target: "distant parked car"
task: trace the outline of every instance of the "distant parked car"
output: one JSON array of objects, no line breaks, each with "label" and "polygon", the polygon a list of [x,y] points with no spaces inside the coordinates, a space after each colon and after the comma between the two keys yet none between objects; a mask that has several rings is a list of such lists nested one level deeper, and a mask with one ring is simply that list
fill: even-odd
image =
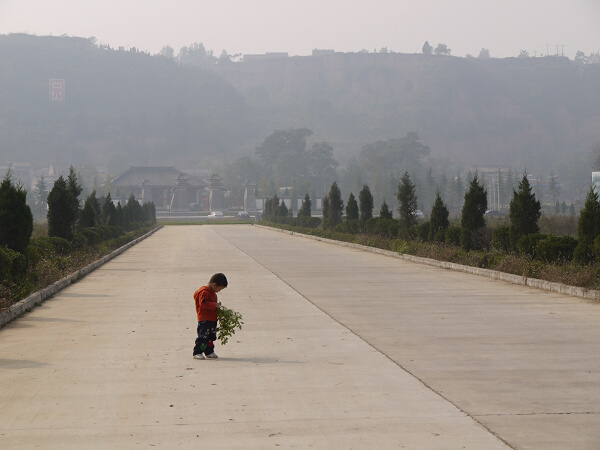
[{"label": "distant parked car", "polygon": [[496,210],[487,210],[484,214],[485,216],[490,217],[497,217],[501,218],[505,216],[505,214],[500,211]]},{"label": "distant parked car", "polygon": [[236,214],[236,218],[244,219],[248,219],[250,218],[250,214],[248,212],[244,211],[241,211]]},{"label": "distant parked car", "polygon": [[413,215],[419,219],[424,219],[425,217],[425,215],[420,210],[416,210],[413,214],[415,214]]},{"label": "distant parked car", "polygon": [[222,212],[218,211],[212,211],[208,216],[208,218],[220,218],[224,217],[224,214]]}]

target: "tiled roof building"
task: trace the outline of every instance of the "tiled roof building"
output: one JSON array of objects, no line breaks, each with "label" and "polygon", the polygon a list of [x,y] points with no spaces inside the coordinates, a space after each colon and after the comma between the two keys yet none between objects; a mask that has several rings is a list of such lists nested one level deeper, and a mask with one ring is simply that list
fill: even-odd
[{"label": "tiled roof building", "polygon": [[199,177],[189,175],[174,167],[164,167],[144,166],[140,167],[132,166],[128,170],[114,178],[111,183],[115,193],[113,198],[126,200],[132,193],[138,201],[145,202],[153,201],[157,209],[168,210],[190,210],[191,208],[205,210],[209,210],[209,191],[205,189],[209,184]]}]

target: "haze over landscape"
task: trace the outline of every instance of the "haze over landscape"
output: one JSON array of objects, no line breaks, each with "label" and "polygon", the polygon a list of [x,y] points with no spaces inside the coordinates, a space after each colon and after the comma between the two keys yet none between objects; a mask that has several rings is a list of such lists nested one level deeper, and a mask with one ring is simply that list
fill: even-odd
[{"label": "haze over landscape", "polygon": [[[537,2],[531,1],[482,2],[473,0],[405,2],[390,1],[358,2],[199,1],[59,2],[0,0],[0,165],[6,167],[15,161],[28,161],[37,173],[49,167],[94,166],[87,188],[99,178],[117,175],[131,166],[172,165],[194,172],[217,172],[223,175],[226,188],[235,192],[246,178],[257,180],[265,196],[273,186],[288,186],[303,179],[304,187],[324,194],[327,184],[337,179],[345,196],[363,183],[376,184],[376,202],[392,197],[402,172],[410,171],[417,184],[428,177],[438,184],[481,168],[521,174],[526,169],[538,183],[540,196],[550,177],[559,176],[564,201],[582,201],[589,184],[591,149],[600,144],[600,4],[590,0]],[[65,79],[65,102],[48,102],[48,79]],[[267,147],[287,132],[298,146],[273,153]],[[298,169],[298,154],[305,165]]]},{"label": "haze over landscape", "polygon": [[[600,26],[600,0],[303,0],[125,0],[0,0],[0,387],[5,394],[0,412],[0,448],[193,448],[357,448],[598,450],[600,439]],[[229,286],[222,299],[236,310],[217,305],[216,293]],[[199,411],[214,403],[209,426]]]},{"label": "haze over landscape", "polygon": [[324,1],[232,0],[217,2],[182,0],[166,2],[158,0],[135,0],[124,2],[113,0],[86,2],[75,0],[52,2],[41,0],[1,0],[0,5],[0,34],[23,33],[42,35],[96,37],[99,43],[137,48],[154,54],[167,44],[177,50],[194,42],[202,42],[218,54],[225,48],[230,54],[243,53],[287,52],[291,55],[309,55],[314,48],[328,48],[343,52],[379,49],[386,47],[391,51],[406,53],[419,53],[426,39],[433,45],[443,41],[456,56],[477,55],[482,47],[489,49],[493,57],[517,56],[522,49],[533,55],[554,54],[558,51],[573,58],[578,50],[587,54],[600,50],[600,3],[594,0],[550,0],[542,2],[535,0],[507,0],[500,2],[473,0],[442,1],[438,0],[405,1],[389,0],[375,0],[370,2],[341,0]]}]

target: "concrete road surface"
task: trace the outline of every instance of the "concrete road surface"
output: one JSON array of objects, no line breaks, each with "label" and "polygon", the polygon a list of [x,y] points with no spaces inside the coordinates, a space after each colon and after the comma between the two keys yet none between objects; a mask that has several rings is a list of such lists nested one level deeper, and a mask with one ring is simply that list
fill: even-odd
[{"label": "concrete road surface", "polygon": [[[270,448],[368,449],[600,449],[600,304],[428,266],[245,225],[167,226],[0,331],[0,448],[110,449],[149,448],[261,449]],[[196,328],[192,293],[218,270],[226,273],[231,285],[218,295],[223,304],[243,313],[245,325],[224,347],[217,342],[218,361],[200,361],[191,359]]]}]

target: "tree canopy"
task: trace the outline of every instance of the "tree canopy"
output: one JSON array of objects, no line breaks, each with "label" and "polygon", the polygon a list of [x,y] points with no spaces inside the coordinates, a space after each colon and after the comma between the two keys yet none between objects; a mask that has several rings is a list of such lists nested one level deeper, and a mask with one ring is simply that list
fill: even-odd
[{"label": "tree canopy", "polygon": [[[335,168],[339,164],[333,157],[333,148],[329,143],[324,141],[314,144],[307,150],[307,138],[312,135],[312,131],[306,128],[295,129],[291,128],[286,130],[276,130],[264,140],[260,146],[256,147],[255,151],[262,168],[262,172],[265,176],[270,177],[283,186],[291,186],[292,179],[312,179],[315,184],[319,186],[335,178]],[[245,166],[250,167],[247,161]]]},{"label": "tree canopy", "polygon": [[426,41],[425,42],[422,48],[422,53],[426,55],[431,55],[433,52],[433,47],[428,43],[430,42]]},{"label": "tree canopy", "polygon": [[363,146],[359,156],[360,164],[370,180],[376,179],[376,174],[383,170],[386,173],[402,173],[406,171],[411,172],[419,168],[422,159],[430,154],[430,148],[420,142],[418,134],[414,132],[408,132],[405,137],[385,140],[379,140],[373,143]]}]

